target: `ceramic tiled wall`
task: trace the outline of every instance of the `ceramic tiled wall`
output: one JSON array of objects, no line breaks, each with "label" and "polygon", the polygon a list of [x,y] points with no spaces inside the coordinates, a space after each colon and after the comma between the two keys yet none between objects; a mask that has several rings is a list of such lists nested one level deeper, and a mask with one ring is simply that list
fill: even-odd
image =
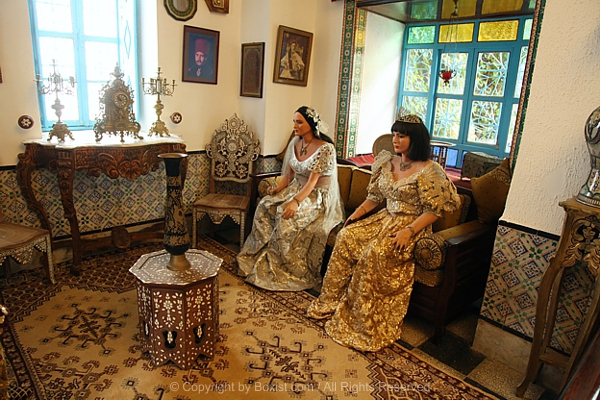
[{"label": "ceramic tiled wall", "polygon": [[[542,277],[555,253],[558,241],[533,233],[529,233],[514,227],[505,226],[501,224],[497,231],[492,261],[485,294],[480,315],[490,322],[523,337],[532,338],[534,333],[537,296]],[[577,338],[578,328],[588,308],[593,278],[587,269],[577,264],[565,271],[560,297],[556,323],[551,346],[563,353],[570,354]]]},{"label": "ceramic tiled wall", "polygon": [[[112,179],[103,174],[98,177],[87,176],[85,170],[76,171],[74,182],[73,195],[82,234],[107,230],[115,226],[139,224],[164,218],[165,186],[165,175],[164,166],[162,162],[158,170],[133,180],[122,178]],[[32,176],[33,191],[46,209],[54,238],[70,237],[70,229],[68,221],[64,216],[57,180],[56,172],[45,169],[37,169]],[[0,203],[6,219],[16,223],[39,227],[40,223],[36,213],[27,209],[27,204],[21,193],[14,168],[13,169],[0,171]],[[209,160],[205,153],[189,154],[188,167],[183,193],[183,201],[186,213],[190,215],[192,204],[198,196],[208,193],[209,173]],[[257,170],[261,172],[274,171],[280,168],[274,157],[258,159]]]}]

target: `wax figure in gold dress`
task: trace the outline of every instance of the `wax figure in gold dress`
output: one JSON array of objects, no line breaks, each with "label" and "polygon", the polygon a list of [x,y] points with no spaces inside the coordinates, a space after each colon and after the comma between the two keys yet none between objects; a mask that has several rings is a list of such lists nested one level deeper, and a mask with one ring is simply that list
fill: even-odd
[{"label": "wax figure in gold dress", "polygon": [[255,213],[252,230],[237,257],[239,273],[246,277],[247,282],[269,290],[297,291],[320,286],[322,279],[320,273],[327,238],[331,229],[344,220],[337,176],[336,152],[331,140],[325,135],[327,127],[313,108],[301,107],[294,114],[294,137],[288,146],[282,169],[282,176],[277,186],[269,189],[268,194],[260,201]]},{"label": "wax figure in gold dress", "polygon": [[[307,311],[309,317],[321,319],[331,317],[324,327],[332,339],[343,345],[364,351],[377,351],[400,339],[403,320],[407,310],[414,280],[414,269],[413,248],[418,239],[431,233],[431,224],[445,211],[454,211],[460,202],[456,189],[439,164],[429,160],[429,133],[419,117],[412,115],[401,116],[392,126],[393,142],[396,155],[384,150],[376,158],[372,167],[373,172],[368,188],[367,198],[346,221],[346,225],[338,234],[319,297],[311,303]],[[364,215],[374,209],[378,204],[387,201],[386,208],[361,220]]]}]

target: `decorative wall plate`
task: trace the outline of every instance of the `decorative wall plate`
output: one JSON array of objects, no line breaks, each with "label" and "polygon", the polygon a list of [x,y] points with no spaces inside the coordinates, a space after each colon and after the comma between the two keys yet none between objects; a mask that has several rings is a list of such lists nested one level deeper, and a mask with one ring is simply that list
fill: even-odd
[{"label": "decorative wall plate", "polygon": [[179,124],[182,120],[182,115],[178,112],[173,112],[170,117],[171,121],[175,124]]},{"label": "decorative wall plate", "polygon": [[197,0],[164,0],[164,4],[167,11],[169,15],[175,19],[182,21],[186,21],[192,18],[195,14],[197,10]]},{"label": "decorative wall plate", "polygon": [[215,12],[225,13],[228,14],[229,12],[229,0],[205,0],[206,3],[210,11]]},{"label": "decorative wall plate", "polygon": [[33,127],[34,123],[34,122],[33,118],[29,115],[23,115],[18,118],[18,124],[20,128],[25,129],[29,129]]}]

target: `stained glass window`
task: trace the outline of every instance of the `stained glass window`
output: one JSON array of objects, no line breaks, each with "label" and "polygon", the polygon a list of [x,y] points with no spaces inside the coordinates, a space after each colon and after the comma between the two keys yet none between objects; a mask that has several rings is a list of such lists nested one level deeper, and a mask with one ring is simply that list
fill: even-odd
[{"label": "stained glass window", "polygon": [[507,140],[506,142],[505,153],[510,153],[514,134],[514,131],[516,123],[516,119],[518,111],[518,103],[516,103],[512,105],[511,115]]},{"label": "stained glass window", "polygon": [[501,0],[503,1],[495,0],[484,0],[482,6],[482,14],[490,14],[510,12],[518,11],[522,9],[523,5],[523,0]]},{"label": "stained glass window", "polygon": [[422,2],[414,3],[411,6],[411,18],[418,20],[432,20],[437,17],[438,7],[438,0],[431,0]]},{"label": "stained glass window", "polygon": [[[439,43],[473,42],[474,23],[466,23],[464,24],[458,24],[451,28],[449,24],[442,25],[440,26]],[[453,31],[454,28],[457,31]]]},{"label": "stained glass window", "polygon": [[427,108],[428,101],[427,97],[421,96],[404,96],[402,106],[411,113],[416,115],[422,118],[422,120],[425,120],[427,114],[428,106]]},{"label": "stained glass window", "polygon": [[519,24],[519,20],[512,20],[510,21],[504,21],[482,22],[480,26],[478,38],[478,42],[495,41],[513,41],[517,39]]},{"label": "stained glass window", "polygon": [[493,101],[473,101],[471,111],[468,134],[467,141],[469,142],[486,144],[491,145],[496,145],[502,107],[502,103]]},{"label": "stained glass window", "polygon": [[408,44],[429,44],[434,43],[435,39],[435,26],[417,26],[408,28]]},{"label": "stained glass window", "polygon": [[437,92],[440,93],[462,95],[464,91],[466,79],[466,71],[469,53],[443,53],[441,56],[441,70],[449,69],[454,71],[454,77],[446,84],[441,78],[438,82]]},{"label": "stained glass window", "polygon": [[[437,24],[437,34],[433,43],[418,42],[415,38],[426,37],[423,33],[411,35],[406,39],[404,57],[405,62],[398,103],[423,117],[433,139],[452,142],[452,154],[448,153],[448,165],[461,166],[463,156],[466,152],[479,151],[500,157],[506,157],[510,151],[527,56],[532,19],[530,15],[519,15],[515,17],[495,20],[459,21],[458,39],[448,40],[449,23],[445,21]],[[440,71],[450,70],[452,77],[447,83],[442,79]],[[461,0],[459,9],[470,4],[475,4],[477,0],[472,0],[465,5]],[[408,30],[414,27],[409,25]]]},{"label": "stained glass window", "polygon": [[463,101],[459,99],[454,99],[438,98],[436,101],[434,125],[433,136],[436,138],[457,140],[459,138],[460,128],[460,118]]},{"label": "stained glass window", "polygon": [[499,97],[503,96],[506,84],[506,77],[510,53],[506,52],[481,52],[478,57],[477,68],[475,76],[475,82],[473,94],[480,96],[486,96]]},{"label": "stained glass window", "polygon": [[433,51],[430,49],[415,49],[409,51],[406,66],[406,76],[404,85],[405,91],[424,92],[429,92],[432,60],[433,56]]},{"label": "stained glass window", "polygon": [[525,69],[528,50],[528,46],[523,46],[520,53],[519,64],[516,82],[515,81],[515,86],[514,97],[517,98],[519,97],[522,89],[522,85],[524,74]]}]

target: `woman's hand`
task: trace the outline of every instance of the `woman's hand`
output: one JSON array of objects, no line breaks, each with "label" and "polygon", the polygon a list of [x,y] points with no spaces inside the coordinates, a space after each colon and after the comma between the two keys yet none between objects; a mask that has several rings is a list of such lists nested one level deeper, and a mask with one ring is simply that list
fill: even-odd
[{"label": "woman's hand", "polygon": [[413,234],[411,230],[407,228],[404,228],[389,235],[392,239],[393,250],[400,252],[406,251],[408,248],[409,241]]},{"label": "woman's hand", "polygon": [[347,218],[344,224],[344,227],[353,223],[360,219],[364,214],[361,214],[359,210],[361,209],[357,209]]},{"label": "woman's hand", "polygon": [[299,201],[295,199],[297,198],[292,198],[285,206],[282,214],[282,218],[287,219],[293,218],[295,215],[299,206]]},{"label": "woman's hand", "polygon": [[269,186],[266,191],[268,195],[273,195],[279,192],[276,187],[277,186]]}]

